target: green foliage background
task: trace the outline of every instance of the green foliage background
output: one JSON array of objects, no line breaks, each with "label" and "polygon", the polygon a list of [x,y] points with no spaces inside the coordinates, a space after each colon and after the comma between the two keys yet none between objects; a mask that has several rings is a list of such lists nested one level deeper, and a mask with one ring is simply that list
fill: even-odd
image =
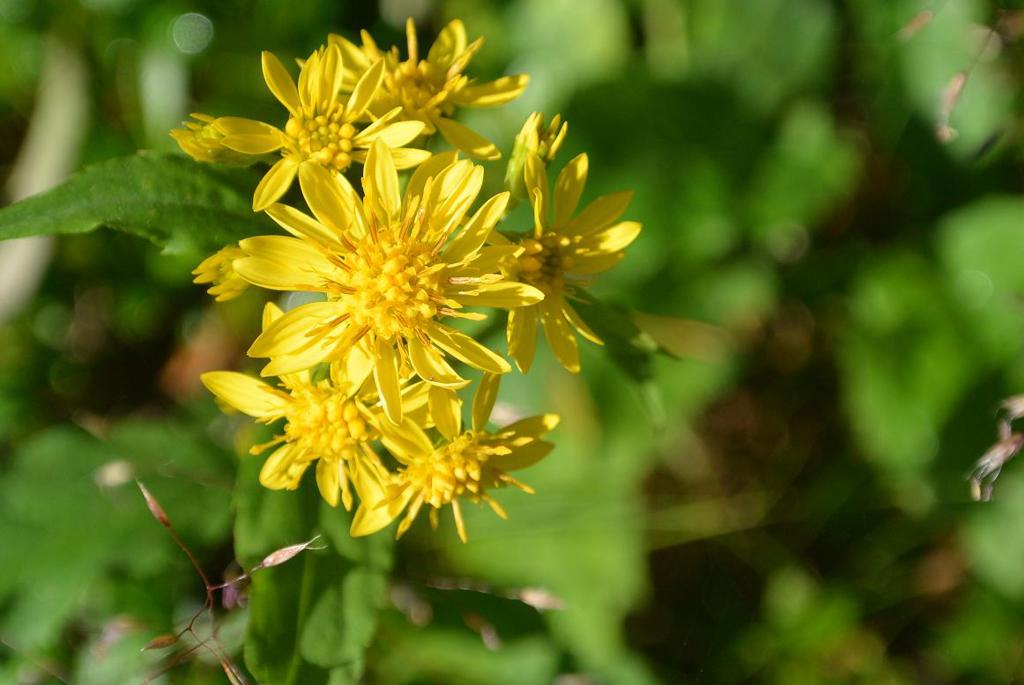
[{"label": "green foliage background", "polygon": [[[38,289],[0,324],[0,683],[228,682],[216,658],[187,646],[139,652],[152,637],[180,628],[203,602],[202,586],[182,554],[148,513],[132,479],[148,485],[211,577],[322,532],[323,547],[255,575],[244,606],[218,612],[220,641],[251,680],[268,683],[824,683],[1013,682],[1024,668],[1024,467],[1008,466],[991,504],[970,504],[964,474],[993,439],[995,405],[1024,386],[1024,200],[1020,129],[1023,43],[1007,28],[1019,6],[1006,0],[384,0],[380,2],[197,0],[0,0],[0,169],[10,201],[36,159],[87,170],[50,193],[0,211],[0,238],[60,232]],[[534,78],[524,97],[504,109],[473,112],[465,119],[506,149],[529,111],[562,112],[571,124],[563,162],[581,150],[591,155],[589,196],[635,188],[630,216],[645,225],[623,264],[599,283],[597,296],[642,312],[647,337],[584,350],[582,377],[569,376],[543,352],[532,375],[507,379],[503,400],[523,409],[563,413],[554,454],[523,475],[538,494],[505,493],[509,522],[470,510],[470,544],[460,544],[447,522],[436,535],[419,525],[403,541],[349,539],[346,512],[331,510],[311,490],[272,494],[255,485],[259,461],[239,454],[260,435],[236,417],[222,416],[195,380],[200,370],[240,365],[259,318],[260,294],[217,306],[189,279],[192,266],[227,238],[261,229],[247,207],[257,171],[198,167],[177,156],[166,132],[192,110],[278,120],[281,113],[260,79],[258,50],[303,57],[330,32],[371,31],[382,45],[401,40],[401,21],[416,14],[423,42],[454,16],[488,41],[473,64],[480,77],[525,70]],[[939,141],[943,91],[959,71],[969,76],[949,119],[955,138]],[[521,599],[539,593],[559,606],[539,611]],[[681,357],[647,353],[652,340]],[[488,171],[497,191],[501,164]]]}]

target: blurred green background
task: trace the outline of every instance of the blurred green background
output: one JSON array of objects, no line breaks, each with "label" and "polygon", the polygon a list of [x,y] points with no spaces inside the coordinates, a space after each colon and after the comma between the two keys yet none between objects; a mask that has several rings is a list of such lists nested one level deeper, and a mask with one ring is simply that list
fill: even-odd
[{"label": "blurred green background", "polygon": [[[600,281],[596,294],[644,313],[644,325],[681,356],[647,359],[586,347],[581,377],[571,377],[544,355],[531,376],[509,378],[502,400],[520,410],[556,410],[564,416],[553,455],[522,475],[538,494],[503,493],[510,520],[471,510],[467,546],[445,524],[437,535],[420,525],[397,546],[387,605],[354,658],[368,683],[535,684],[754,683],[1007,683],[1024,679],[1024,466],[1009,465],[990,504],[971,504],[964,475],[993,439],[996,403],[1024,387],[1024,207],[1021,132],[1024,14],[1008,0],[384,0],[378,2],[197,0],[0,0],[0,170],[6,202],[45,189],[83,165],[143,149],[174,150],[167,132],[191,110],[278,120],[282,114],[259,77],[260,49],[291,58],[308,54],[332,30],[352,37],[366,27],[383,46],[401,41],[405,16],[417,18],[423,44],[454,16],[488,41],[472,65],[480,78],[525,70],[534,79],[523,97],[503,109],[471,111],[465,120],[507,149],[529,111],[561,112],[571,124],[562,163],[581,150],[592,157],[588,197],[625,188],[637,191],[629,215],[645,225],[623,264]],[[237,456],[254,436],[237,417],[221,416],[197,381],[199,371],[240,366],[259,319],[260,293],[215,306],[189,276],[202,254],[167,256],[135,237],[103,233],[0,245],[0,683],[228,682],[208,651],[139,652],[150,639],[185,623],[203,601],[202,587],[184,556],[147,512],[132,479],[144,479],[213,578],[263,546],[252,539],[278,523],[278,510],[313,492],[268,496],[252,489],[259,460]],[[220,639],[237,663],[247,620],[276,623],[243,607],[220,611]],[[503,166],[489,168],[491,190],[499,190]],[[296,643],[295,629],[284,624],[277,639]],[[334,663],[300,644],[303,659]],[[275,544],[300,542],[285,526]]]}]

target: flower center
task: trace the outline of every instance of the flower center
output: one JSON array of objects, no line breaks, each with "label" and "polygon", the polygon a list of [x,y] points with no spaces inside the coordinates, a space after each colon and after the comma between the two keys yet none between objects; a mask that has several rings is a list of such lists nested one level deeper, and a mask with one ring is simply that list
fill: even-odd
[{"label": "flower center", "polygon": [[295,391],[287,413],[285,431],[288,441],[299,443],[312,457],[350,459],[360,443],[373,438],[373,429],[365,421],[356,402],[328,387],[309,386]]},{"label": "flower center", "polygon": [[391,96],[390,106],[401,106],[410,118],[429,121],[439,115],[450,116],[454,111],[454,107],[448,100],[450,93],[444,82],[444,75],[438,72],[437,66],[426,60],[415,62],[408,60],[401,63],[385,77],[382,91]]},{"label": "flower center", "polygon": [[344,105],[335,102],[326,112],[307,115],[303,114],[290,117],[285,127],[285,131],[303,157],[342,172],[349,167],[352,161],[351,153],[356,129],[352,124],[344,121]]},{"label": "flower center", "polygon": [[434,453],[430,459],[416,462],[409,465],[403,473],[407,484],[423,495],[424,501],[437,508],[449,503],[459,495],[468,495],[470,499],[480,495],[489,484],[481,482],[486,462],[489,457],[489,450],[477,442],[476,435],[471,431],[467,431]]},{"label": "flower center", "polygon": [[518,257],[519,275],[521,280],[538,288],[547,295],[561,293],[565,287],[564,274],[574,266],[575,261],[571,254],[572,240],[567,236],[549,232],[542,235],[540,239],[526,238],[521,243],[525,251]]},{"label": "flower center", "polygon": [[350,322],[360,330],[371,330],[379,337],[389,339],[397,335],[409,336],[435,317],[445,301],[440,274],[445,265],[435,259],[434,246],[415,240],[401,239],[398,229],[388,228],[371,232],[360,241],[354,251],[344,256],[343,267],[347,277],[336,285],[337,292],[329,293],[345,306]]}]

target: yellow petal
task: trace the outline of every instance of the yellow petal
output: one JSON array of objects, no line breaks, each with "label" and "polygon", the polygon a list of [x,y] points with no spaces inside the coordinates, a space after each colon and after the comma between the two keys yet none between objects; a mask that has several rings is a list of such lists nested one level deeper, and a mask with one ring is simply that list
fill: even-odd
[{"label": "yellow petal", "polygon": [[510,195],[507,191],[498,194],[487,200],[473,216],[467,224],[451,241],[444,252],[444,260],[450,263],[455,263],[461,261],[477,251],[483,246],[494,227],[504,214]]},{"label": "yellow petal", "polygon": [[275,302],[266,302],[262,314],[261,330],[265,330],[271,326],[275,321],[285,314]]},{"label": "yellow petal", "polygon": [[579,373],[580,367],[577,340],[560,307],[560,303],[555,300],[546,300],[540,306],[540,321],[549,344],[556,357],[565,368],[572,373]]},{"label": "yellow petal", "polygon": [[612,253],[597,253],[586,255],[577,256],[571,271],[573,274],[584,275],[599,273],[610,269],[620,262],[625,256],[625,252],[616,252]]},{"label": "yellow petal", "polygon": [[229,405],[250,416],[263,419],[276,418],[284,415],[289,403],[288,396],[262,381],[240,373],[224,371],[215,371],[202,374],[199,379],[213,394]]},{"label": "yellow petal", "polygon": [[374,378],[383,408],[388,419],[393,423],[398,424],[402,423],[403,411],[397,357],[394,341],[377,337],[375,347]]},{"label": "yellow petal", "polygon": [[386,449],[399,461],[406,464],[429,457],[433,451],[433,446],[429,438],[419,426],[406,418],[399,426],[383,420],[380,426],[381,440]]},{"label": "yellow petal", "polygon": [[536,154],[531,153],[527,157],[524,167],[524,182],[533,207],[537,225],[546,227],[548,212],[548,178],[545,165]]},{"label": "yellow petal", "polygon": [[[394,513],[386,506],[376,506],[364,500],[357,510],[350,528],[350,534],[354,537],[366,536],[378,532],[391,524],[401,509]],[[404,496],[403,507],[408,500],[408,490]]]},{"label": "yellow petal", "polygon": [[318,76],[320,60],[319,50],[310,54],[303,64],[300,73],[297,88],[303,108],[314,109],[319,98],[319,79],[315,77]]},{"label": "yellow petal", "polygon": [[421,343],[419,339],[414,336],[407,339],[407,347],[413,368],[420,377],[431,384],[443,387],[456,388],[464,387],[469,381],[460,377],[433,347]]},{"label": "yellow petal", "polygon": [[437,428],[445,438],[452,440],[461,433],[461,401],[456,393],[452,390],[435,386],[431,386],[429,390],[429,400],[430,414]]},{"label": "yellow petal", "polygon": [[405,28],[406,32],[408,52],[407,52],[409,60],[413,62],[417,62],[419,57],[418,52],[418,43],[413,19],[409,17],[406,22]]},{"label": "yellow petal", "polygon": [[433,343],[447,353],[478,369],[494,373],[506,373],[512,369],[506,360],[465,334],[443,325],[431,321],[427,326],[427,332]]},{"label": "yellow petal", "polygon": [[562,227],[570,220],[577,207],[586,182],[588,170],[588,156],[584,153],[572,159],[563,169],[557,178],[554,193],[553,209],[554,213],[553,226]]},{"label": "yellow petal", "polygon": [[362,183],[367,204],[371,206],[378,206],[384,213],[389,220],[398,217],[401,204],[398,176],[390,151],[382,142],[376,141],[370,149],[364,168]]},{"label": "yellow petal", "polygon": [[264,210],[283,196],[290,186],[298,170],[298,165],[294,160],[287,158],[282,158],[275,163],[260,181],[254,193],[253,202],[253,210],[257,212]]},{"label": "yellow petal", "polygon": [[450,64],[454,58],[466,49],[467,40],[465,28],[461,20],[455,19],[443,28],[428,53],[428,61],[443,66]]},{"label": "yellow petal", "polygon": [[371,103],[379,88],[383,78],[385,65],[384,60],[379,60],[368,69],[359,80],[352,92],[345,107],[345,118],[347,122],[352,122],[360,118]]},{"label": "yellow petal", "polygon": [[490,460],[490,464],[495,468],[507,471],[525,468],[538,462],[550,453],[554,447],[552,443],[540,440],[535,440],[520,446],[512,446],[509,454],[497,455]]},{"label": "yellow petal", "polygon": [[529,84],[529,75],[522,74],[506,76],[490,82],[465,87],[455,95],[454,101],[457,105],[466,106],[486,107],[502,105],[518,97]]},{"label": "yellow petal", "polygon": [[599,345],[604,345],[603,341],[586,323],[569,302],[563,300],[563,304],[564,312],[569,322],[583,337],[592,342]]},{"label": "yellow petal", "polygon": [[342,57],[340,50],[337,46],[330,43],[322,48],[323,52],[319,74],[319,94],[321,111],[327,110],[334,102],[341,87],[343,78]]},{"label": "yellow petal", "polygon": [[[275,203],[265,210],[267,215],[288,232],[299,238],[306,238],[313,242],[340,252],[343,247],[335,232],[306,214],[290,206],[279,203]],[[316,165],[300,165],[300,183],[302,179],[302,170],[308,168],[321,168]]]},{"label": "yellow petal", "polygon": [[430,158],[431,154],[429,151],[413,148],[402,148],[391,148],[391,156],[397,170],[403,170],[415,167],[421,164],[425,161]]},{"label": "yellow petal", "polygon": [[289,236],[259,236],[240,241],[239,245],[247,256],[233,261],[233,267],[238,274],[255,285],[275,290],[320,290],[325,280],[337,269],[323,253],[307,241]]},{"label": "yellow petal", "polygon": [[540,438],[556,428],[560,421],[559,414],[547,413],[549,414],[538,415],[522,419],[502,428],[497,434],[504,438],[524,437],[533,439]]},{"label": "yellow petal", "polygon": [[525,307],[510,310],[507,330],[509,354],[513,357],[521,373],[527,373],[532,364],[536,348],[537,326],[537,307]]},{"label": "yellow petal", "polygon": [[577,249],[601,253],[608,253],[621,251],[633,242],[641,231],[641,224],[634,221],[624,221],[588,236],[578,245]]},{"label": "yellow petal", "polygon": [[529,306],[538,303],[544,299],[544,293],[535,287],[523,283],[508,281],[504,281],[496,283],[477,285],[470,291],[449,293],[451,297],[463,305],[473,307],[493,307],[509,309]]},{"label": "yellow petal", "polygon": [[355,395],[364,382],[372,372],[376,359],[370,348],[368,337],[364,337],[345,353],[344,357],[334,362],[331,366],[332,381],[339,390],[349,396]]},{"label": "yellow petal", "polygon": [[277,132],[265,134],[251,135],[236,135],[224,136],[220,142],[227,148],[243,154],[256,155],[268,154],[280,149],[284,141]]},{"label": "yellow petal", "polygon": [[277,490],[285,489],[292,490],[297,488],[305,471],[310,462],[297,460],[295,447],[286,444],[280,447],[267,458],[262,467],[259,476],[259,482],[266,488]]},{"label": "yellow petal", "polygon": [[265,50],[262,54],[262,65],[263,75],[268,87],[275,96],[289,111],[293,115],[297,115],[301,107],[295,82],[277,57]]},{"label": "yellow petal", "polygon": [[337,342],[333,339],[321,335],[315,337],[303,347],[293,351],[274,356],[269,363],[262,368],[260,372],[262,376],[278,376],[285,380],[290,376],[305,371],[322,362],[330,361],[337,350]]},{"label": "yellow petal", "polygon": [[431,156],[420,164],[408,181],[405,191],[405,200],[407,207],[412,199],[423,194],[426,181],[430,178],[437,176],[445,169],[449,167],[457,161],[457,151],[449,151]]},{"label": "yellow petal", "polygon": [[346,311],[336,302],[314,302],[301,305],[284,314],[258,336],[249,349],[248,354],[253,357],[269,357],[302,349],[314,339],[312,334]]},{"label": "yellow petal", "polygon": [[322,497],[331,506],[335,508],[338,504],[343,476],[344,462],[339,459],[329,459],[321,457],[317,462],[315,474],[317,485]]},{"label": "yellow petal", "polygon": [[500,376],[495,374],[483,374],[473,400],[472,413],[473,431],[483,431],[493,410],[498,394],[500,382]]},{"label": "yellow petal", "polygon": [[353,234],[358,238],[365,233],[366,223],[362,208],[362,204],[355,190],[343,175],[330,171],[318,164],[302,164],[299,170],[300,186],[308,206],[320,222],[334,231],[336,235]]},{"label": "yellow petal", "polygon": [[457,532],[460,539],[464,544],[468,542],[468,537],[464,521],[461,510],[461,506],[459,501],[457,498],[452,500],[451,504]]},{"label": "yellow petal", "polygon": [[438,129],[447,142],[456,148],[475,158],[491,160],[499,159],[501,155],[497,147],[484,137],[462,124],[452,119],[444,118],[438,118],[435,123]]},{"label": "yellow petal", "polygon": [[633,194],[630,190],[599,197],[584,208],[579,215],[568,223],[564,230],[567,234],[586,235],[597,231],[615,222],[625,211],[632,200]]},{"label": "yellow petal", "polygon": [[373,141],[380,139],[390,148],[396,148],[404,146],[422,133],[425,124],[420,121],[405,121],[389,123],[378,120],[356,135],[352,142],[358,147],[369,147]]}]

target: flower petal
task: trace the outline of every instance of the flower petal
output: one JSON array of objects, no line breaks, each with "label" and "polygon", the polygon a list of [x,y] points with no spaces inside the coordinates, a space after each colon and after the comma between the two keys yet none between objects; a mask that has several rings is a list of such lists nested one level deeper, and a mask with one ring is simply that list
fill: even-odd
[{"label": "flower petal", "polygon": [[372,142],[379,139],[383,141],[390,148],[402,147],[413,140],[422,133],[425,124],[420,121],[403,121],[391,123],[383,123],[379,120],[356,135],[352,142],[358,147],[369,147]]},{"label": "flower petal", "polygon": [[633,242],[641,231],[641,224],[634,221],[624,221],[585,237],[578,245],[579,250],[597,253],[609,253],[621,251]]},{"label": "flower petal", "polygon": [[427,60],[443,67],[451,63],[455,57],[466,49],[467,39],[465,27],[461,20],[455,19],[444,27],[434,42],[428,53]]},{"label": "flower petal", "polygon": [[362,182],[366,203],[371,207],[379,207],[389,220],[398,218],[401,205],[401,198],[399,188],[398,174],[389,150],[381,141],[376,141],[370,149],[364,168]]},{"label": "flower petal", "polygon": [[461,433],[461,401],[456,393],[452,390],[432,385],[429,390],[429,400],[430,414],[438,430],[445,438],[452,440]]},{"label": "flower petal", "polygon": [[420,427],[406,418],[399,426],[388,422],[381,422],[381,440],[386,449],[399,461],[406,464],[429,457],[434,450],[431,441]]},{"label": "flower petal", "polygon": [[318,164],[301,164],[299,171],[300,186],[305,200],[313,213],[322,224],[332,229],[338,235],[353,234],[358,237],[365,233],[366,223],[362,208],[362,204],[355,190],[343,175],[331,171]]},{"label": "flower petal", "polygon": [[507,332],[509,353],[513,358],[521,373],[527,373],[531,367],[536,348],[537,326],[537,307],[524,307],[510,310],[509,315]]},{"label": "flower petal", "polygon": [[498,394],[500,382],[500,376],[495,374],[483,374],[473,399],[472,414],[472,426],[474,431],[483,431],[493,410]]},{"label": "flower petal", "polygon": [[468,380],[461,378],[432,346],[425,345],[414,336],[407,339],[407,347],[412,365],[417,374],[424,380],[433,385],[451,388],[461,388],[468,384]]},{"label": "flower petal", "polygon": [[301,305],[285,313],[259,335],[249,348],[248,353],[250,357],[269,357],[304,349],[315,337],[313,333],[344,313],[345,309],[335,302],[314,302]]},{"label": "flower petal", "polygon": [[445,260],[450,263],[455,263],[461,261],[477,251],[483,246],[494,227],[504,214],[510,195],[507,191],[498,194],[486,201],[448,245],[443,255]]},{"label": "flower petal", "polygon": [[577,207],[586,182],[588,170],[588,156],[584,153],[572,159],[563,169],[557,178],[554,191],[553,208],[554,213],[553,226],[560,227],[565,226],[571,218]]},{"label": "flower petal", "polygon": [[237,274],[254,285],[275,290],[292,290],[317,291],[321,289],[325,278],[337,269],[322,253],[309,243],[301,239],[288,236],[259,236],[242,240],[239,244],[247,256],[233,261],[233,267]]},{"label": "flower petal", "polygon": [[377,337],[374,350],[376,359],[374,366],[374,377],[382,405],[388,419],[395,424],[401,424],[403,416],[403,411],[398,366],[398,360],[394,340]]},{"label": "flower petal", "polygon": [[250,416],[262,419],[277,418],[283,416],[289,403],[288,396],[262,381],[244,374],[225,371],[215,371],[202,374],[200,379],[210,392],[232,407]]},{"label": "flower petal", "polygon": [[369,346],[369,337],[363,337],[346,352],[343,358],[331,363],[331,375],[334,386],[342,392],[350,396],[354,396],[372,372],[376,359]]},{"label": "flower petal", "polygon": [[490,82],[468,86],[460,90],[454,97],[455,104],[462,106],[488,107],[502,105],[518,97],[525,89],[529,82],[529,76],[525,74],[505,76]]},{"label": "flower petal", "polygon": [[[391,148],[391,153],[392,159],[397,169],[404,170],[418,166],[431,157],[430,151],[413,148]],[[354,158],[358,156],[354,154]]]},{"label": "flower petal", "polygon": [[310,465],[308,461],[296,459],[297,451],[292,445],[285,444],[281,446],[270,455],[263,464],[259,476],[260,484],[270,489],[279,490],[284,489],[293,490],[297,488],[306,469]]},{"label": "flower petal", "polygon": [[[336,233],[323,224],[304,213],[290,206],[279,203],[275,203],[265,210],[266,214],[279,225],[287,231],[298,238],[303,238],[335,251],[341,251],[345,249],[339,240]],[[302,169],[314,165],[301,165],[300,170],[300,184],[302,179]]]},{"label": "flower petal", "polygon": [[360,78],[352,92],[345,106],[345,121],[350,122],[358,120],[364,113],[371,103],[378,90],[383,79],[385,64],[383,58],[371,66]]},{"label": "flower petal", "polygon": [[340,459],[330,459],[322,457],[317,461],[315,473],[317,485],[323,499],[332,507],[337,507],[343,479],[344,462]]},{"label": "flower petal", "polygon": [[478,307],[494,307],[508,309],[530,306],[541,302],[544,298],[543,292],[533,286],[523,283],[508,281],[503,281],[495,283],[476,285],[470,291],[450,293],[451,297],[465,306]]},{"label": "flower petal", "polygon": [[550,346],[556,357],[565,368],[572,373],[579,373],[580,368],[578,346],[576,338],[561,308],[561,301],[552,298],[544,301],[539,307],[541,325]]},{"label": "flower petal", "polygon": [[282,158],[275,163],[262,178],[254,192],[253,203],[253,210],[257,212],[264,210],[283,196],[292,183],[298,170],[298,163],[289,158]]},{"label": "flower petal", "polygon": [[592,342],[599,345],[604,345],[603,341],[586,323],[568,301],[563,300],[563,305],[565,314],[569,322],[583,337]]},{"label": "flower petal", "polygon": [[509,454],[497,455],[490,460],[490,464],[495,468],[507,471],[525,468],[538,462],[550,453],[554,447],[552,443],[540,440],[529,441],[526,445],[512,446]]},{"label": "flower petal", "polygon": [[458,155],[457,151],[450,151],[432,155],[418,166],[407,183],[404,196],[407,208],[413,199],[422,195],[428,179],[437,176],[445,169],[449,167],[457,161]]},{"label": "flower petal", "polygon": [[434,121],[438,129],[447,142],[456,148],[475,158],[490,160],[495,160],[501,157],[500,151],[493,143],[464,125],[452,119],[440,118]]},{"label": "flower petal", "polygon": [[264,50],[261,55],[262,61],[262,69],[264,78],[268,87],[274,95],[289,111],[293,116],[298,114],[301,108],[298,92],[294,81],[281,62],[274,54]]},{"label": "flower petal", "polygon": [[585,207],[579,215],[565,226],[564,232],[573,235],[587,235],[597,231],[615,222],[626,210],[634,195],[630,190],[599,197]]},{"label": "flower petal", "polygon": [[494,373],[506,373],[512,369],[506,360],[464,333],[435,322],[430,322],[427,326],[427,333],[435,345],[458,359],[478,369]]}]

